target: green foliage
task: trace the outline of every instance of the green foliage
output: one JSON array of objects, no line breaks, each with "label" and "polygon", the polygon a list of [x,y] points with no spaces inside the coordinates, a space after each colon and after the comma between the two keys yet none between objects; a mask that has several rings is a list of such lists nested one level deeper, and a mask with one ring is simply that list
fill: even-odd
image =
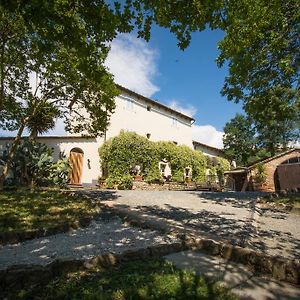
[{"label": "green foliage", "polygon": [[116,180],[116,179],[110,176],[111,177],[109,177],[105,180],[105,184],[108,189],[112,189],[115,188]]},{"label": "green foliage", "polygon": [[255,169],[256,173],[255,175],[255,179],[258,183],[262,184],[266,182],[267,176],[266,170],[264,164],[260,163],[258,163]]},{"label": "green foliage", "polygon": [[224,143],[224,152],[228,159],[236,161],[237,165],[241,166],[245,166],[249,163],[249,159],[255,155],[255,150],[257,141],[255,135],[255,130],[250,119],[238,113],[232,120],[225,125],[224,130],[223,145]]},{"label": "green foliage", "polygon": [[151,164],[151,165],[149,169],[145,170],[146,171],[145,180],[146,182],[150,184],[153,183],[163,183],[163,178],[158,167],[158,164],[156,160]]},{"label": "green foliage", "polygon": [[197,181],[205,175],[206,164],[206,160],[203,154],[188,147],[183,145],[178,146],[171,142],[153,142],[133,132],[126,132],[122,131],[120,135],[107,141],[99,150],[102,165],[106,170],[108,174],[108,182],[111,187],[117,184],[117,178],[130,174],[133,167],[139,165],[141,169],[141,173],[147,182],[151,183],[158,182],[162,182],[162,177],[159,170],[159,162],[166,159],[170,164],[172,172],[172,180],[180,182],[184,182],[184,171],[186,167],[192,167],[192,180]]},{"label": "green foliage", "polygon": [[120,179],[119,177],[117,188],[123,190],[128,190],[132,189],[133,183],[133,179],[131,175],[127,174],[128,175],[123,175]]},{"label": "green foliage", "polygon": [[99,150],[101,161],[103,162],[102,165],[107,171],[109,176],[112,177],[117,178],[130,174],[131,170],[138,164],[141,168],[141,174],[145,174],[145,170],[149,170],[153,161],[155,158],[155,154],[153,150],[153,143],[146,138],[140,136],[133,132],[127,132],[121,131],[120,135],[107,141]]},{"label": "green foliage", "polygon": [[10,288],[4,296],[9,299],[43,299],[47,300],[54,299],[81,299],[122,300],[126,299],[137,300],[164,299],[199,300],[203,299],[228,300],[235,300],[238,298],[231,294],[228,288],[223,287],[217,283],[198,276],[193,272],[186,270],[182,270],[175,268],[173,264],[164,260],[157,259],[137,260],[121,263],[109,268],[101,268],[75,272],[61,276],[53,280],[46,284],[27,288],[21,292]]},{"label": "green foliage", "polygon": [[133,183],[133,178],[130,174],[126,174],[121,176],[116,177],[112,176],[109,176],[105,181],[106,188],[111,189],[112,189],[116,188],[120,190],[128,190],[132,189]]},{"label": "green foliage", "polygon": [[64,186],[67,184],[69,180],[69,176],[72,169],[71,165],[68,158],[66,156],[62,155],[60,159],[53,163],[50,169],[50,173],[48,178],[48,182],[51,184],[58,186]]},{"label": "green foliage", "polygon": [[[230,163],[227,159],[218,157],[207,157],[207,168],[210,169],[210,175],[212,176],[211,180],[214,181],[217,177],[221,187],[224,185],[224,172],[230,170]],[[206,178],[204,177],[202,181],[202,183],[205,183],[206,182]]]},{"label": "green foliage", "polygon": [[279,123],[274,119],[270,118],[268,121],[270,126],[260,126],[252,122],[251,118],[238,114],[224,126],[224,132],[225,134],[223,138],[224,147],[224,151],[228,159],[235,160],[238,165],[242,166],[246,166],[256,162],[256,161],[270,157],[287,149],[289,139],[290,140],[297,140],[297,136],[288,130],[294,127],[293,126],[294,121],[292,120],[287,121],[283,127],[283,123]]},{"label": "green foliage", "polygon": [[12,165],[13,179],[15,183],[36,186],[36,185],[41,186],[56,185],[63,186],[67,184],[71,167],[68,158],[63,157],[56,162],[53,159],[53,150],[48,147],[44,144],[36,142],[30,139],[24,139],[17,149]]},{"label": "green foliage", "polygon": [[[7,129],[18,129],[23,125],[36,133],[43,132],[52,127],[55,117],[64,117],[66,125],[66,129],[72,132],[84,132],[94,136],[101,135],[108,125],[109,117],[114,108],[114,97],[119,93],[113,83],[113,79],[104,66],[104,62],[109,49],[108,43],[116,36],[117,31],[121,33],[121,15],[117,16],[100,0],[92,3],[78,4],[71,5],[68,1],[44,1],[38,4],[31,2],[25,5],[14,3],[1,3],[0,10],[0,46],[2,50],[0,64],[0,125]],[[128,27],[125,23],[122,30],[127,31]],[[88,113],[88,119],[84,113]]]}]

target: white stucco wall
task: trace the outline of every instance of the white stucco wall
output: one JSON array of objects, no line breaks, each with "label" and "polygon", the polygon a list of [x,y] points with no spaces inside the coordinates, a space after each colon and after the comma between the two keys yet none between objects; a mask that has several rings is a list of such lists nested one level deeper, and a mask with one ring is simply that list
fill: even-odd
[{"label": "white stucco wall", "polygon": [[[192,136],[191,121],[187,119],[158,106],[149,104],[142,99],[138,99],[127,94],[122,94],[116,98],[116,107],[115,112],[111,117],[110,125],[107,131],[107,138],[115,136],[119,134],[120,130],[124,130],[133,131],[143,136],[150,134],[150,140],[155,141],[163,140],[166,141],[172,141],[177,143],[186,145],[192,148]],[[149,105],[150,111],[146,110]]]},{"label": "white stucco wall", "polygon": [[[40,143],[45,143],[48,147],[53,148],[54,151],[53,156],[56,161],[59,157],[60,152],[64,152],[68,156],[70,155],[70,151],[74,148],[79,148],[83,150],[84,154],[83,162],[82,179],[82,184],[87,185],[96,185],[98,177],[101,173],[99,157],[98,151],[99,147],[103,142],[103,139],[99,138],[98,139],[74,138],[62,137],[56,138],[46,137],[42,137],[37,139]],[[11,144],[14,139],[0,139],[0,155],[2,155],[7,143]],[[87,161],[90,160],[90,163]]]},{"label": "white stucco wall", "polygon": [[210,157],[224,157],[224,154],[221,152],[217,150],[207,147],[206,147],[203,145],[196,144],[195,146],[194,144],[194,149],[197,151],[199,151],[206,155]]},{"label": "white stucco wall", "polygon": [[[163,140],[176,142],[178,145],[183,144],[193,148],[192,139],[191,119],[184,117],[153,103],[149,104],[146,100],[124,93],[116,98],[116,109],[110,120],[110,126],[108,127],[106,135],[107,139],[118,135],[121,130],[133,131],[143,136],[150,134],[150,140],[155,141]],[[88,139],[66,133],[66,137],[44,137],[38,138],[38,141],[44,143],[48,146],[54,149],[54,158],[58,159],[60,152],[64,152],[68,157],[72,148],[80,148],[84,152],[82,184],[87,185],[95,185],[99,176],[101,176],[101,165],[99,159],[98,149],[104,143],[104,138],[92,138]],[[1,155],[7,142],[11,143],[13,139],[0,139],[0,155]],[[149,105],[150,111],[146,110]],[[90,159],[90,164],[87,163]]]}]

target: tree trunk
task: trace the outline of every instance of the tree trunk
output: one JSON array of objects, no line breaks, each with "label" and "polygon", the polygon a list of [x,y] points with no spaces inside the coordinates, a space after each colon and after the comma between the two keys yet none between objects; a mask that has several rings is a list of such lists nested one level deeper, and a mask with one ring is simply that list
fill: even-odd
[{"label": "tree trunk", "polygon": [[3,189],[4,182],[9,172],[13,159],[14,156],[21,139],[25,126],[25,121],[20,127],[15,138],[12,146],[8,154],[7,160],[4,166],[3,171],[0,177],[0,190]]},{"label": "tree trunk", "polygon": [[29,138],[31,141],[35,141],[37,137],[38,133],[37,135],[37,130],[35,129],[33,129],[30,134],[29,137]]}]

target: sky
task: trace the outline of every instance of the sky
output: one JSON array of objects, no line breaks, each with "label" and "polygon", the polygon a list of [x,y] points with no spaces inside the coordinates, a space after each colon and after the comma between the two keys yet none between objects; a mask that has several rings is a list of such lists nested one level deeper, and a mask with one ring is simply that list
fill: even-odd
[{"label": "sky", "polygon": [[193,34],[190,46],[183,51],[178,48],[176,38],[166,29],[154,27],[149,43],[128,34],[121,34],[112,44],[111,51],[107,59],[106,63],[110,70],[115,76],[115,81],[126,87],[165,104],[195,118],[196,122],[193,127],[193,139],[222,149],[222,138],[224,125],[239,112],[242,112],[242,105],[227,101],[226,97],[222,97],[220,93],[225,77],[228,73],[228,67],[218,68],[215,61],[218,55],[217,42],[223,38],[223,32],[218,30],[213,31],[207,30]]},{"label": "sky", "polygon": [[[105,64],[114,75],[116,83],[151,98],[192,117],[196,120],[192,128],[194,140],[222,149],[222,138],[224,125],[239,112],[242,112],[242,106],[228,101],[220,93],[225,77],[229,71],[226,65],[219,70],[215,61],[218,55],[217,42],[222,39],[223,33],[218,30],[213,31],[207,30],[193,34],[191,43],[188,48],[183,51],[178,48],[176,37],[165,28],[153,27],[151,38],[148,43],[132,34],[121,34],[111,43],[111,49]],[[63,122],[58,122],[55,130],[51,131],[46,135],[63,135]],[[0,130],[0,135],[9,135]]]}]

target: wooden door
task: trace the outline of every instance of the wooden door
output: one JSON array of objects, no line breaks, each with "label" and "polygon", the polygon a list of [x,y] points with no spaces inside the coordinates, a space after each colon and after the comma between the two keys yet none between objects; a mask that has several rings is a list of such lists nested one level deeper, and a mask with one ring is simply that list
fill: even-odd
[{"label": "wooden door", "polygon": [[79,150],[74,150],[72,149],[70,153],[70,157],[69,157],[71,165],[72,165],[72,171],[70,175],[70,184],[81,184],[82,171],[83,167],[83,156],[84,156],[83,152],[77,151]]}]

